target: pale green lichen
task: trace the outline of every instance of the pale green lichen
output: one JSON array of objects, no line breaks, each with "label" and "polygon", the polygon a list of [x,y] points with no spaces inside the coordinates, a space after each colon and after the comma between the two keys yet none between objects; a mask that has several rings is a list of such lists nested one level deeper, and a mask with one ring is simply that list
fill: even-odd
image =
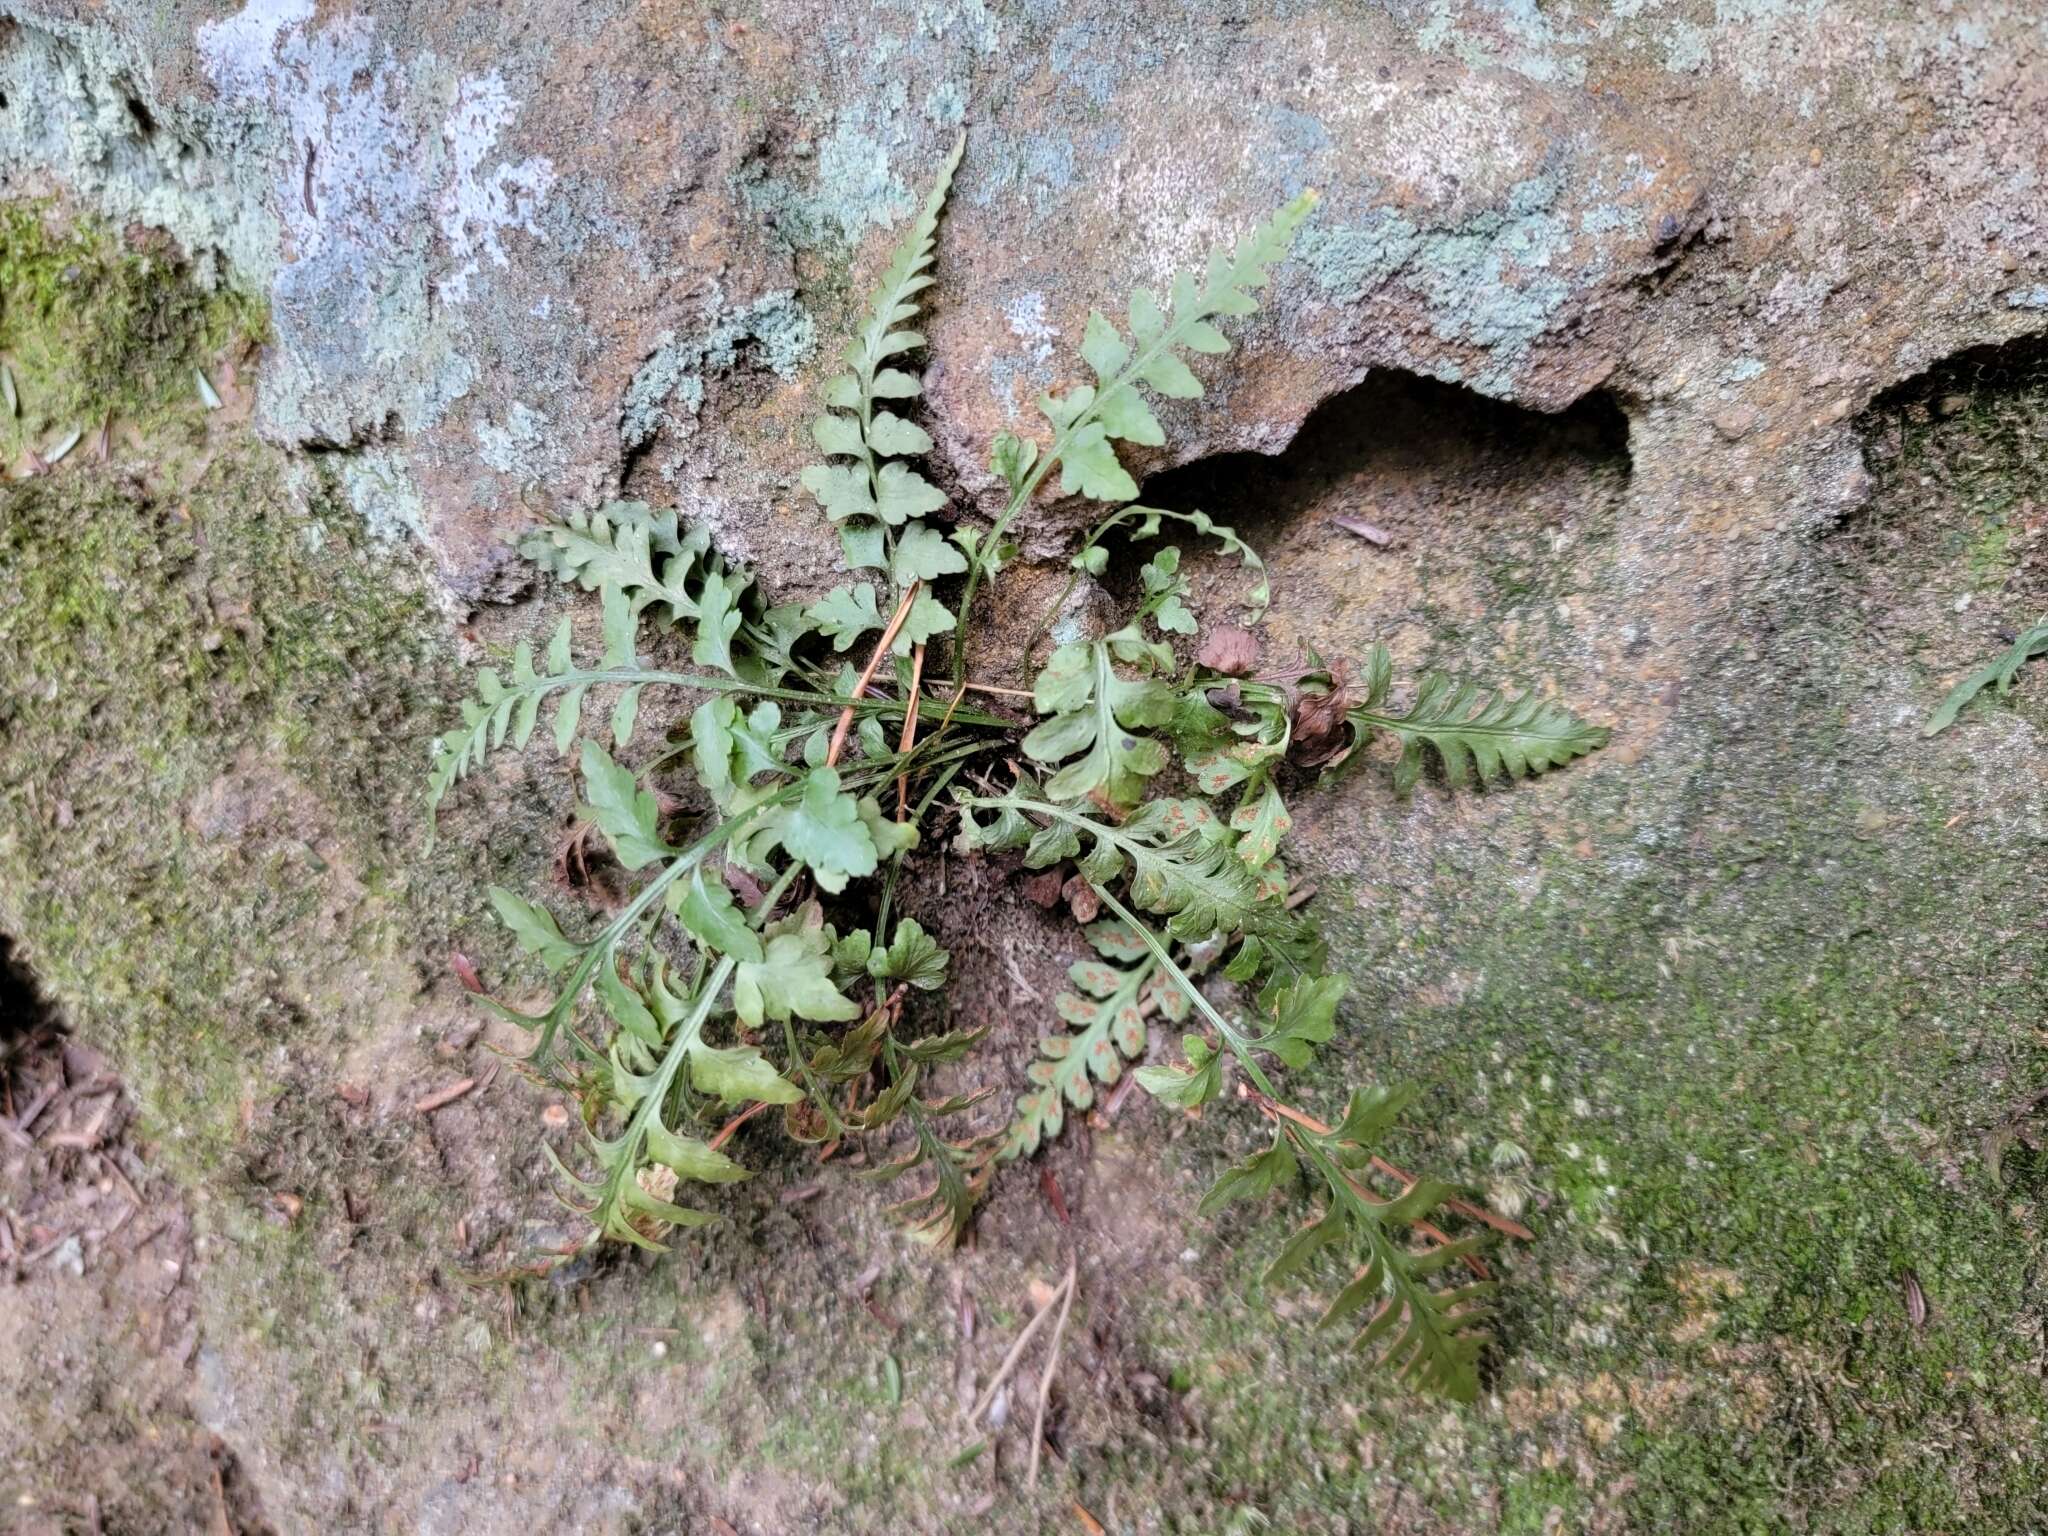
[{"label": "pale green lichen", "polygon": [[916,205],[910,187],[892,167],[893,151],[908,145],[908,128],[900,121],[902,101],[884,98],[873,101],[862,99],[841,110],[816,147],[807,175],[775,174],[758,161],[738,176],[737,189],[749,207],[773,227],[779,241],[790,251],[844,249],[856,243],[869,228],[887,226],[908,215]]},{"label": "pale green lichen", "polygon": [[1298,252],[1316,286],[1340,302],[1353,303],[1395,281],[1418,291],[1427,308],[1431,333],[1440,340],[1481,349],[1487,361],[1472,370],[1441,362],[1429,371],[1493,395],[1510,393],[1536,342],[1558,322],[1572,297],[1572,282],[1551,269],[1572,246],[1572,230],[1561,208],[1562,188],[1557,176],[1545,175],[1522,181],[1510,189],[1501,208],[1484,210],[1451,227],[1428,227],[1393,209],[1374,209],[1359,221],[1313,226],[1303,234]]},{"label": "pale green lichen", "polygon": [[738,308],[713,312],[704,330],[681,338],[669,330],[657,338],[655,350],[634,376],[622,406],[620,425],[621,444],[630,452],[647,444],[665,427],[679,426],[678,411],[693,419],[704,404],[706,377],[732,368],[746,350],[778,376],[791,377],[816,349],[816,330],[812,316],[790,290],[771,293]]}]

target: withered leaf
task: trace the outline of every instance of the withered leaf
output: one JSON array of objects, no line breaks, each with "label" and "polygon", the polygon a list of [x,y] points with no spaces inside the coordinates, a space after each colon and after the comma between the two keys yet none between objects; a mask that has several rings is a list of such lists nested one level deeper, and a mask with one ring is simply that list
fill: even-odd
[{"label": "withered leaf", "polygon": [[1213,628],[1205,635],[1197,657],[1198,664],[1206,669],[1229,676],[1246,676],[1255,670],[1259,657],[1259,641],[1253,633],[1239,626],[1221,625]]},{"label": "withered leaf", "polygon": [[472,961],[460,951],[451,949],[449,953],[450,965],[461,985],[471,994],[482,994],[486,990]]},{"label": "withered leaf", "polygon": [[1092,923],[1100,913],[1100,900],[1091,884],[1077,872],[1064,883],[1062,893],[1075,920],[1084,925]]},{"label": "withered leaf", "polygon": [[1900,1276],[1909,1321],[1916,1330],[1922,1330],[1927,1326],[1930,1310],[1924,1291],[1915,1272],[1907,1268]]},{"label": "withered leaf", "polygon": [[1349,739],[1345,716],[1350,704],[1350,667],[1347,661],[1338,658],[1328,669],[1329,686],[1321,691],[1297,690],[1292,713],[1292,734],[1289,755],[1298,765],[1314,767],[1327,763],[1344,751]]}]

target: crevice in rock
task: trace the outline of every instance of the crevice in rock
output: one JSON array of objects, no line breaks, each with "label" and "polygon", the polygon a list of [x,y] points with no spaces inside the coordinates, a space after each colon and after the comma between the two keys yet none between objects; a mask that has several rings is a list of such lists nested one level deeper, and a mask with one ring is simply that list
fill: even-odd
[{"label": "crevice in rock", "polygon": [[1626,478],[1630,471],[1629,424],[1616,396],[1596,391],[1560,414],[1546,414],[1496,400],[1461,387],[1397,370],[1382,370],[1319,405],[1279,453],[1236,452],[1215,455],[1147,477],[1140,496],[1143,503],[1178,510],[1200,509],[1233,526],[1257,547],[1276,539],[1311,507],[1354,519],[1398,542],[1426,536],[1447,516],[1441,488],[1451,484],[1507,490],[1515,483],[1590,473]]},{"label": "crevice in rock", "polygon": [[1975,540],[1972,563],[1983,576],[1994,566],[2012,565],[2015,580],[2042,557],[2022,546],[2039,543],[2040,525],[2048,519],[2048,332],[1958,351],[1878,394],[1854,421],[1872,487],[1861,508],[1831,531],[1833,539],[1882,550],[1912,539]]},{"label": "crevice in rock", "polygon": [[1854,422],[1864,445],[1866,466],[1876,475],[1898,469],[1912,429],[1974,411],[1983,413],[1984,453],[2029,454],[2048,467],[2048,441],[2040,437],[2040,409],[2024,403],[2048,394],[2048,331],[2001,343],[1981,345],[1955,353],[1877,394]]},{"label": "crevice in rock", "polygon": [[0,1070],[4,1070],[7,1055],[15,1044],[31,1036],[52,1031],[59,1025],[55,1009],[43,996],[26,964],[17,957],[12,939],[0,933]]}]

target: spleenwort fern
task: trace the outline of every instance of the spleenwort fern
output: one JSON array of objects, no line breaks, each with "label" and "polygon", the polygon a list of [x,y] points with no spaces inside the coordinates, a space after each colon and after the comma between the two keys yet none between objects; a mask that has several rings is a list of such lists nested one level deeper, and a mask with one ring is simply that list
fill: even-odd
[{"label": "spleenwort fern", "polygon": [[[539,1003],[483,1002],[532,1034],[526,1067],[572,1089],[582,1108],[580,1146],[557,1167],[589,1237],[645,1246],[710,1220],[715,1186],[745,1178],[740,1126],[768,1107],[801,1145],[863,1144],[872,1178],[898,1184],[896,1215],[913,1238],[940,1247],[962,1234],[1001,1163],[1031,1156],[1127,1077],[1175,1109],[1220,1103],[1228,1080],[1275,1128],[1271,1147],[1221,1180],[1202,1207],[1306,1186],[1319,1211],[1274,1261],[1275,1283],[1327,1256],[1349,1266],[1329,1311],[1415,1385],[1462,1398],[1475,1392],[1485,1316],[1478,1287],[1443,1283],[1477,1242],[1445,1233],[1448,1187],[1390,1175],[1376,1154],[1409,1090],[1357,1088],[1334,1129],[1281,1098],[1273,1074],[1312,1071],[1347,993],[1282,863],[1294,797],[1388,736],[1402,793],[1435,761],[1448,785],[1544,773],[1605,741],[1558,704],[1429,676],[1396,708],[1391,657],[1377,649],[1359,675],[1339,660],[1259,673],[1250,631],[1202,628],[1179,546],[1159,544],[1137,572],[1137,602],[1121,626],[1052,649],[1028,694],[1035,722],[968,703],[972,602],[1014,553],[1006,534],[1056,471],[1061,494],[1107,503],[1041,633],[1079,582],[1105,575],[1117,544],[1182,532],[1249,573],[1243,617],[1256,624],[1271,600],[1264,563],[1238,535],[1202,513],[1143,507],[1115,446],[1166,441],[1156,404],[1204,394],[1192,362],[1228,351],[1220,323],[1247,315],[1315,200],[1310,192],[1160,297],[1134,291],[1119,323],[1092,312],[1080,348],[1095,381],[1039,397],[1045,439],[999,433],[992,459],[1006,496],[989,529],[944,526],[947,498],[918,466],[933,442],[918,421],[922,313],[958,146],[889,261],[810,432],[823,457],[800,480],[838,535],[849,580],[807,605],[779,604],[674,513],[620,501],[534,529],[518,547],[561,584],[597,594],[602,623],[594,662],[565,617],[539,654],[521,642],[505,670],[482,669],[459,726],[435,745],[427,793],[436,808],[495,751],[525,749],[543,721],[580,783],[577,820],[608,848],[624,890],[609,914],[568,922],[517,891],[492,889],[495,912],[550,982]],[[956,819],[958,851],[1048,873],[1082,916],[1085,942],[1006,1121],[942,1083],[982,1038],[945,1017],[951,960],[936,934],[894,912],[899,882],[925,872],[924,838],[941,815]],[[634,750],[649,693],[686,723],[652,751]],[[949,649],[951,685],[928,686],[925,652]],[[1176,1061],[1155,1060],[1154,1023],[1180,1032]]]},{"label": "spleenwort fern", "polygon": [[[1309,189],[1229,252],[1212,251],[1203,276],[1185,272],[1175,279],[1166,309],[1147,289],[1134,289],[1128,307],[1129,341],[1099,312],[1091,312],[1084,334],[1083,357],[1097,376],[1099,384],[1039,397],[1037,405],[1056,431],[1050,444],[1041,449],[1035,441],[1006,432],[996,436],[991,465],[1009,487],[1009,498],[987,537],[976,544],[959,608],[963,627],[986,570],[989,551],[999,548],[1013,521],[1054,467],[1060,467],[1062,491],[1116,504],[1136,499],[1138,488],[1117,458],[1111,439],[1156,446],[1164,443],[1164,432],[1145,397],[1145,389],[1171,399],[1199,398],[1205,390],[1180,354],[1222,355],[1230,345],[1213,320],[1256,313],[1255,292],[1266,285],[1270,268],[1286,255],[1297,229],[1313,208],[1318,195]],[[963,679],[968,651],[965,642],[955,651],[954,683]]]},{"label": "spleenwort fern", "polygon": [[[843,354],[848,369],[825,387],[826,410],[811,425],[816,446],[840,461],[805,468],[801,482],[838,528],[847,568],[886,572],[892,590],[915,594],[892,644],[898,656],[953,628],[955,616],[922,587],[968,568],[965,553],[921,519],[946,507],[945,495],[904,461],[928,454],[933,444],[924,430],[898,414],[893,406],[922,396],[921,378],[896,363],[925,345],[923,334],[905,327],[920,313],[919,295],[930,286],[936,231],[954,171],[964,148],[964,138],[949,156],[930,195],[882,277],[869,318]],[[840,652],[888,622],[871,581],[839,587],[805,612]]]},{"label": "spleenwort fern", "polygon": [[1950,692],[1924,726],[1923,735],[1934,736],[1954,723],[1965,706],[1987,687],[1994,687],[2000,697],[2008,695],[2015,685],[2019,672],[2029,660],[2048,654],[2048,618],[2018,635],[2009,649],[1966,676]]},{"label": "spleenwort fern", "polygon": [[1165,981],[1143,941],[1121,922],[1099,921],[1086,925],[1085,934],[1100,958],[1075,961],[1068,970],[1075,990],[1059,992],[1053,1001],[1059,1017],[1078,1032],[1042,1038],[1039,1058],[1027,1070],[1034,1088],[1020,1098],[1000,1154],[1005,1160],[1035,1153],[1044,1142],[1060,1135],[1068,1107],[1085,1112],[1095,1104],[1095,1086],[1112,1087],[1122,1079],[1125,1059],[1142,1060],[1148,1041],[1147,1018],[1155,1014],[1175,1023],[1186,1018],[1190,1003],[1179,987]]},{"label": "spleenwort fern", "polygon": [[[1604,746],[1609,732],[1578,720],[1557,703],[1529,695],[1488,694],[1476,684],[1435,673],[1425,677],[1406,713],[1395,715],[1382,710],[1383,685],[1344,717],[1361,736],[1382,729],[1400,741],[1403,750],[1393,778],[1397,791],[1405,793],[1422,777],[1426,747],[1439,761],[1447,781],[1454,786],[1501,777],[1517,779],[1544,772]],[[1379,660],[1375,668],[1375,680],[1385,677],[1385,663]]]}]

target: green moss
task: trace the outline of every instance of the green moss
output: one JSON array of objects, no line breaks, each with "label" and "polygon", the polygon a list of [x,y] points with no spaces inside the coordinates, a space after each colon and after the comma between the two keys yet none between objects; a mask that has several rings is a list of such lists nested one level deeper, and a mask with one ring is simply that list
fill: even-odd
[{"label": "green moss", "polygon": [[4,424],[9,455],[75,427],[88,430],[111,416],[129,424],[149,424],[164,416],[200,412],[193,372],[227,350],[260,337],[267,323],[261,301],[232,290],[204,294],[188,282],[182,260],[162,237],[139,234],[129,241],[91,220],[62,225],[51,208],[13,203],[0,209],[0,359],[12,367],[21,413]]},{"label": "green moss", "polygon": [[[2023,726],[1925,745],[1913,728],[1941,687],[1911,693],[1909,657],[1963,659],[1951,595],[1983,570],[1984,530],[2043,488],[2036,438],[2009,429],[2041,418],[2048,379],[1946,412],[1914,407],[1901,463],[1881,466],[1876,504],[1834,539],[1802,547],[1758,589],[1755,627],[1685,655],[1684,689],[1667,719],[1620,733],[1643,751],[1442,811],[1428,787],[1406,808],[1356,784],[1357,823],[1338,813],[1324,847],[1363,877],[1312,868],[1337,960],[1357,978],[1348,1034],[1296,1092],[1325,1113],[1347,1082],[1401,1076],[1432,1085],[1394,1158],[1491,1187],[1496,1146],[1525,1150],[1536,1243],[1494,1250],[1502,1307],[1488,1400],[1465,1411],[1407,1400],[1312,1322],[1339,1275],[1267,1293],[1259,1275],[1303,1211],[1277,1199],[1197,1231],[1201,1300],[1147,1286],[1119,1314],[1147,1370],[1188,1387],[1189,1441],[1123,1446],[1076,1475],[1168,1514],[1163,1530],[1219,1530],[1243,1500],[1286,1530],[1386,1529],[1421,1510],[1443,1528],[1863,1532],[2034,1529],[2042,1515],[2037,1451],[2048,1431],[2039,1331],[2043,1214],[2038,1161],[1986,1153],[2042,1083],[2039,1013],[2048,984],[2033,743],[2048,722],[2048,701],[2016,695]],[[1575,611],[1634,615],[1625,582],[1590,532],[1565,564],[1504,530],[1464,537],[1481,570],[1469,583],[1449,559],[1442,617],[1473,629],[1446,647],[1500,648],[1525,675],[1557,668],[1577,645],[1568,626],[1473,627],[1470,610],[1569,598]],[[1241,1116],[1213,1116],[1178,1145],[1182,1208],[1258,1136]],[[1932,1307],[1924,1330],[1907,1315],[1909,1274]],[[2014,613],[2039,606],[2009,565]],[[1331,808],[1296,809],[1309,836]]]},{"label": "green moss", "polygon": [[236,1104],[277,1070],[276,1046],[364,1010],[381,966],[395,965],[405,930],[427,919],[409,911],[402,860],[418,804],[419,745],[438,713],[436,621],[417,578],[362,549],[347,516],[294,508],[274,454],[249,443],[224,451],[183,495],[148,498],[82,469],[15,487],[0,527],[0,650],[11,656],[0,697],[0,920],[23,939],[31,963],[77,1022],[119,1055],[174,1149],[209,1167],[237,1132]]}]

